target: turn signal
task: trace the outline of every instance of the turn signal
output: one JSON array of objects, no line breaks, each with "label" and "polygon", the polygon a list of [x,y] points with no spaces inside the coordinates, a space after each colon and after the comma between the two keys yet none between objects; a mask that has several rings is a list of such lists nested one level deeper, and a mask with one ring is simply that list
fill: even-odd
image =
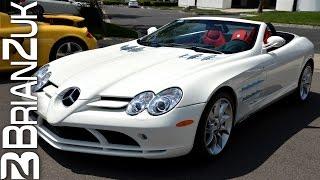
[{"label": "turn signal", "polygon": [[195,121],[192,120],[186,120],[182,121],[176,124],[177,127],[182,127],[190,125]]}]

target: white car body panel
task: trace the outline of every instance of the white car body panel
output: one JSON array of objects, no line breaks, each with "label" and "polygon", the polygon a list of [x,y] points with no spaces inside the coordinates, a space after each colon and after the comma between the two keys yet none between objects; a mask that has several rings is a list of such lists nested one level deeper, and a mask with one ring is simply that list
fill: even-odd
[{"label": "white car body panel", "polygon": [[[139,45],[136,40],[104,48],[71,55],[50,63],[50,70],[52,74],[50,80],[54,85],[47,86],[42,92],[37,93],[39,103],[38,110],[38,120],[43,121],[43,119],[54,126],[68,126],[85,128],[99,139],[100,145],[66,140],[57,137],[40,124],[38,127],[40,136],[53,146],[63,150],[109,155],[152,158],[162,158],[173,157],[187,154],[192,148],[196,130],[203,111],[207,103],[217,90],[223,87],[231,88],[236,96],[236,124],[249,115],[297,88],[299,76],[306,62],[313,58],[313,44],[304,37],[295,36],[293,40],[282,47],[270,52],[263,50],[263,36],[267,26],[265,23],[227,18],[200,17],[191,19],[200,19],[233,21],[260,24],[260,28],[255,46],[250,50],[234,54],[217,54],[201,53],[186,49],[167,47],[150,47]],[[180,87],[183,92],[183,97],[179,104],[171,111],[161,116],[152,116],[145,111],[135,116],[126,115],[125,108],[128,102],[116,98],[132,99],[136,95],[145,91],[151,91],[157,93],[169,87]],[[134,139],[140,146],[135,149],[128,146],[109,145],[96,129],[120,132]],[[81,91],[79,99],[71,106],[67,108],[62,105],[59,94],[71,87],[78,87]],[[189,118],[195,121],[192,125],[182,128],[176,127],[176,123]],[[146,141],[138,135],[144,134],[148,137]],[[99,99],[105,96],[105,100]],[[95,148],[86,148],[90,146]]]}]

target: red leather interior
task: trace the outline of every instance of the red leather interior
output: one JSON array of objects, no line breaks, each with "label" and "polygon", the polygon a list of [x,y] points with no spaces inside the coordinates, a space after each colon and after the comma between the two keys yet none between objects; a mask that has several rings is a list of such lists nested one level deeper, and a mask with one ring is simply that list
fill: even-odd
[{"label": "red leather interior", "polygon": [[254,28],[250,33],[246,41],[247,41],[248,44],[253,44],[258,32],[257,28]]},{"label": "red leather interior", "polygon": [[224,45],[226,42],[225,38],[222,32],[218,30],[208,30],[208,32],[206,32],[203,38],[203,43],[207,45],[211,45],[215,47],[218,47]]},{"label": "red leather interior", "polygon": [[239,40],[247,42],[249,37],[249,34],[246,30],[240,29],[236,31],[235,31],[232,36],[231,40]]},{"label": "red leather interior", "polygon": [[267,44],[267,41],[270,36],[271,38],[271,32],[268,30],[266,30],[264,36],[264,43]]}]

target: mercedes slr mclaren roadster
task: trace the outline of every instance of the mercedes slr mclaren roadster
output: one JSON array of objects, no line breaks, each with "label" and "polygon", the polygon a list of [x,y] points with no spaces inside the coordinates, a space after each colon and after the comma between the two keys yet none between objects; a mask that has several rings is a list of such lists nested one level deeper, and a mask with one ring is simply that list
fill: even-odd
[{"label": "mercedes slr mclaren roadster", "polygon": [[35,75],[38,79],[38,84],[32,87],[32,94],[38,97],[38,111],[30,115],[31,120],[38,120],[38,133],[44,140],[55,148],[68,151],[116,156],[151,158],[167,158],[185,155],[192,152],[200,157],[212,158],[222,153],[228,143],[233,127],[253,113],[278,100],[288,94],[301,103],[308,101],[314,66],[314,45],[307,39],[291,33],[276,31],[272,24],[238,19],[205,17],[179,19],[158,29],[154,27],[148,30],[148,35],[133,41],[67,56],[43,66]]}]

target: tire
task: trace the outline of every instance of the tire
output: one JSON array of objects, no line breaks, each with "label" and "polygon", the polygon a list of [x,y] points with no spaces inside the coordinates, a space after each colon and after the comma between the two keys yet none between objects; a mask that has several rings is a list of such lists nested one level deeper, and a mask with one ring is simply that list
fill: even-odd
[{"label": "tire", "polygon": [[313,71],[313,66],[311,62],[308,62],[303,69],[299,78],[299,82],[298,87],[295,92],[294,95],[294,99],[298,102],[304,102],[308,100],[310,96],[311,85],[312,81]]},{"label": "tire", "polygon": [[[234,124],[235,114],[235,103],[232,97],[229,93],[224,92],[220,92],[215,95],[209,102],[206,107],[203,113],[198,126],[193,147],[192,154],[197,157],[209,159],[214,158],[220,155],[228,144]],[[216,115],[221,115],[220,113],[216,114],[217,110],[221,110],[222,106],[225,106],[225,104],[229,105],[225,109],[224,113],[225,119],[225,123],[220,123],[222,122],[220,117],[213,120]],[[221,105],[217,108],[220,101]],[[213,132],[212,135],[207,132]],[[209,142],[212,137],[212,143]],[[219,148],[217,145],[220,145],[220,150]],[[230,118],[225,118],[228,116]],[[214,129],[218,129],[214,131]]]},{"label": "tire", "polygon": [[[84,51],[88,49],[86,45],[83,41],[73,38],[67,38],[62,40],[61,40],[56,43],[51,50],[50,54],[49,59],[50,62],[68,55],[74,54],[75,53]],[[69,45],[71,46],[71,50],[70,52]]]},{"label": "tire", "polygon": [[34,7],[31,9],[32,13],[38,16],[38,18],[43,16],[44,12],[44,8],[40,5],[38,3],[38,5]]},{"label": "tire", "polygon": [[38,14],[39,15],[43,15],[45,13],[44,8],[40,5],[37,6],[38,10],[37,8]]}]

